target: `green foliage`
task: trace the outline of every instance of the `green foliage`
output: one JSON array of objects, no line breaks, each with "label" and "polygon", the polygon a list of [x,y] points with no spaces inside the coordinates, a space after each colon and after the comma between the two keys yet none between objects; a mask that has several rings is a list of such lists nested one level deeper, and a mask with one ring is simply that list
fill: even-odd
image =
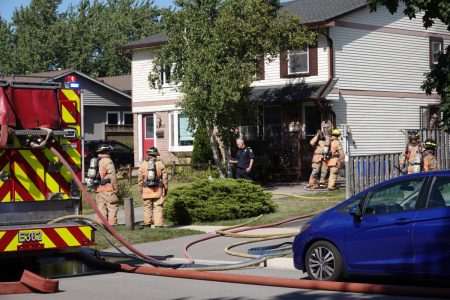
[{"label": "green foliage", "polygon": [[210,177],[213,178],[219,178],[220,174],[217,168],[213,168],[210,170],[202,168],[195,168],[188,166],[177,166],[175,175],[173,175],[171,179],[175,180],[179,182],[192,182],[196,180],[202,179],[206,179]]},{"label": "green foliage", "polygon": [[123,201],[124,198],[128,198],[132,197],[132,190],[128,180],[118,180],[119,189],[118,198],[121,200],[119,201]]},{"label": "green foliage", "polygon": [[[241,111],[246,108],[252,90],[251,85],[255,78],[258,58],[263,54],[270,60],[277,56],[280,50],[305,48],[309,44],[315,43],[316,35],[301,24],[298,17],[279,12],[280,5],[278,0],[206,0],[200,1],[178,0],[174,3],[179,7],[175,10],[163,10],[164,27],[169,41],[157,53],[153,69],[150,73],[149,79],[153,87],[160,86],[159,76],[163,66],[173,66],[171,79],[178,87],[183,96],[180,105],[189,118],[190,125],[195,131],[200,124],[205,124],[209,133],[216,132],[223,142],[222,146],[224,151],[230,147],[236,136],[235,128],[239,125]],[[219,164],[218,158],[215,164]]]},{"label": "green foliage", "polygon": [[[422,21],[425,28],[432,27],[436,19],[447,25],[447,30],[450,30],[450,3],[446,1],[414,0],[368,0],[371,10],[376,11],[379,6],[385,6],[392,13],[397,12],[400,2],[406,5],[403,13],[411,19],[416,17],[416,13],[423,12]],[[442,99],[440,109],[443,113],[443,127],[446,131],[450,131],[450,70],[449,66],[450,60],[450,44],[444,52],[440,54],[438,63],[430,72],[425,74],[426,78],[421,87],[428,95],[435,91],[440,95]]]},{"label": "green foliage", "polygon": [[171,190],[166,200],[164,215],[170,221],[176,224],[189,224],[193,222],[205,222],[221,220],[230,220],[257,216],[261,214],[267,214],[275,211],[276,206],[272,200],[270,193],[264,193],[261,187],[247,180],[219,179],[212,180],[205,179],[194,182],[190,185],[181,187]]},{"label": "green foliage", "polygon": [[7,46],[7,52],[1,52],[4,57],[10,55],[9,59],[0,59],[0,72],[12,72],[16,74],[22,74],[52,70],[59,68],[64,69],[75,69],[94,77],[128,74],[130,70],[129,56],[119,52],[118,48],[126,43],[144,38],[160,30],[158,17],[159,11],[150,0],[82,0],[76,5],[70,5],[66,11],[59,13],[58,8],[63,0],[32,0],[28,6],[22,6],[14,11],[10,27],[14,29],[7,40],[7,44],[3,44],[5,31],[3,24],[0,19],[0,50]]},{"label": "green foliage", "polygon": [[194,142],[192,156],[192,163],[208,163],[209,161],[213,161],[213,156],[209,139],[209,135],[206,129],[206,126],[198,126],[194,134]]},{"label": "green foliage", "polygon": [[255,156],[253,165],[251,173],[253,179],[262,182],[266,182],[269,178],[270,173],[272,166],[272,162],[268,156],[267,155],[263,155],[261,156]]}]

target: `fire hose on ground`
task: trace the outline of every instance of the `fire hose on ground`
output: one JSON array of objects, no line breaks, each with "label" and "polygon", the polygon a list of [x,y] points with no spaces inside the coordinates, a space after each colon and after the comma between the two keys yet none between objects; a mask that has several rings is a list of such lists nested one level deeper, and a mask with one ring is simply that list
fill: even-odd
[{"label": "fire hose on ground", "polygon": [[[151,266],[141,266],[101,261],[81,252],[80,255],[86,260],[106,268],[118,271],[149,275],[224,282],[259,285],[270,286],[343,292],[379,294],[393,295],[433,297],[448,298],[450,294],[449,289],[439,288],[402,286],[343,282],[332,282],[298,279],[292,279],[245,275],[221,273],[201,272],[194,270],[177,270],[170,268],[163,268]],[[89,204],[96,212],[106,229],[119,241],[123,244],[131,251],[140,257],[159,266],[166,266],[175,267],[180,264],[169,264],[154,258],[146,255],[130,245],[120,236],[101,214],[93,201],[81,182],[77,177],[68,163],[57,150],[52,147],[50,149],[60,160],[71,173],[76,183],[87,199]],[[263,225],[247,228],[237,228],[226,232],[236,233],[244,231],[273,226],[276,224],[288,223],[299,219],[299,217],[268,225]],[[216,233],[185,245],[184,249],[185,255],[189,262],[188,264],[192,264],[193,260],[187,251],[189,247],[198,242],[219,236],[220,235]]]}]

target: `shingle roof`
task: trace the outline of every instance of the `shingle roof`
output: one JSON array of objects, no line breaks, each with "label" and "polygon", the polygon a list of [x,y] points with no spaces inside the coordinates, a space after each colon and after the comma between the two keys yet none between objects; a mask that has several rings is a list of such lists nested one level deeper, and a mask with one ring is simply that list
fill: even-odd
[{"label": "shingle roof", "polygon": [[144,48],[161,45],[167,41],[167,37],[166,32],[163,31],[154,35],[135,41],[128,43],[120,47],[119,48],[119,49],[124,50],[140,48]]},{"label": "shingle roof", "polygon": [[288,11],[300,17],[302,22],[305,24],[317,23],[329,21],[340,16],[361,8],[367,5],[367,0],[296,0],[293,1],[282,3],[281,11]]},{"label": "shingle roof", "polygon": [[322,95],[319,94],[323,87],[327,86],[327,82],[317,82],[308,84],[304,82],[282,86],[259,86],[254,88],[251,96],[250,101],[258,103],[290,103],[299,101],[305,99],[315,99],[319,96],[325,97],[331,90],[335,86],[336,81],[332,81],[328,88],[324,91]]},{"label": "shingle roof", "polygon": [[131,94],[132,85],[131,84],[131,75],[121,75],[119,76],[101,77],[95,79],[124,92]]},{"label": "shingle roof", "polygon": [[[281,3],[282,6],[281,11],[288,11],[300,17],[302,22],[305,24],[312,24],[325,22],[333,19],[361,8],[367,5],[367,0],[296,0],[292,1]],[[125,50],[158,46],[166,42],[167,38],[166,32],[160,32],[160,33],[135,41],[131,42],[120,47],[119,49]]]}]

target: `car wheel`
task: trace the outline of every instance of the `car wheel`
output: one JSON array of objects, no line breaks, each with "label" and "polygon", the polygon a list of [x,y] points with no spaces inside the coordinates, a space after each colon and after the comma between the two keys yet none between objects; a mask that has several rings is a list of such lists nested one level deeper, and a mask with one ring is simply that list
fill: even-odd
[{"label": "car wheel", "polygon": [[341,278],[343,274],[343,262],[340,254],[337,248],[332,244],[326,241],[318,241],[311,245],[308,250],[306,254],[305,261],[306,270],[310,279],[318,280],[331,281],[335,281]]}]

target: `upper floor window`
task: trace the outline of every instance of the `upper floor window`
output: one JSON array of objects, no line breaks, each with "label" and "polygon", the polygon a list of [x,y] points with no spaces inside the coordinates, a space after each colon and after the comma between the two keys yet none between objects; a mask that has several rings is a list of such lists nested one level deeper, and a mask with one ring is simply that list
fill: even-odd
[{"label": "upper floor window", "polygon": [[111,125],[118,125],[120,121],[120,113],[118,112],[106,112],[106,124]]},{"label": "upper floor window", "polygon": [[288,73],[289,75],[294,74],[303,74],[308,73],[309,69],[308,52],[307,48],[306,50],[304,50],[288,51]]},{"label": "upper floor window", "polygon": [[292,78],[296,77],[317,76],[318,74],[318,52],[316,46],[311,46],[304,50],[298,50],[282,51],[280,54],[280,78]]},{"label": "upper floor window", "polygon": [[159,81],[160,79],[161,86],[169,86],[171,81],[171,70],[170,66],[164,65],[163,65],[160,70]]},{"label": "upper floor window", "polygon": [[437,64],[439,59],[439,55],[443,52],[443,39],[441,38],[434,37],[430,37],[430,65],[431,67]]}]

